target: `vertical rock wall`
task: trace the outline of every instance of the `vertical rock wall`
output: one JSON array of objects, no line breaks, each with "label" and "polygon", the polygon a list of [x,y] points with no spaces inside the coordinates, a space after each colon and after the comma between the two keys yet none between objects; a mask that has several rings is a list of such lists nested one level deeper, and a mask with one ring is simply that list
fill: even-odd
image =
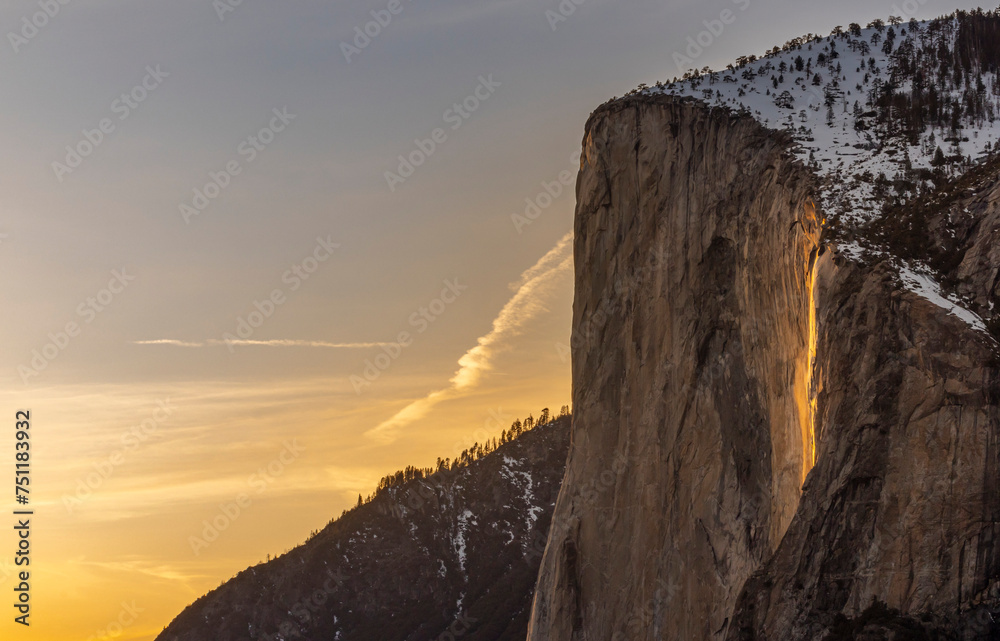
[{"label": "vertical rock wall", "polygon": [[895,269],[885,264],[863,267],[827,253],[819,261],[819,460],[805,486],[799,510],[772,561],[747,584],[730,631],[730,639],[825,639],[828,630],[846,617],[856,617],[876,602],[899,612],[896,626],[945,629],[956,639],[1000,639],[1000,629],[992,614],[975,610],[1000,601],[1000,425],[997,412],[998,384],[993,340],[943,308],[900,286]]},{"label": "vertical rock wall", "polygon": [[531,641],[703,639],[724,639],[737,596],[746,579],[770,557],[797,508],[801,483],[808,466],[808,382],[810,269],[820,228],[809,202],[812,178],[786,155],[782,140],[749,117],[738,117],[685,99],[634,97],[598,109],[587,125],[579,180],[575,238],[576,291],[573,332],[574,423],[569,461],[539,578],[529,632]]}]

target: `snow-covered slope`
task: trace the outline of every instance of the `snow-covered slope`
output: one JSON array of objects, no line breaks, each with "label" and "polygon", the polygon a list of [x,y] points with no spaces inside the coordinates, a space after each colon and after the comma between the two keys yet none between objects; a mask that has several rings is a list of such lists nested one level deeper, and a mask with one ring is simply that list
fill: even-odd
[{"label": "snow-covered slope", "polygon": [[944,305],[978,329],[985,329],[982,319],[963,308],[955,295],[937,296],[939,276],[919,256],[902,260],[871,230],[887,213],[919,198],[925,198],[993,155],[1000,141],[1000,80],[997,73],[1000,14],[976,10],[927,21],[875,20],[865,28],[855,23],[822,37],[810,34],[774,48],[762,57],[747,56],[721,71],[695,70],[672,82],[638,88],[636,92],[694,97],[712,105],[750,114],[766,126],[787,132],[793,138],[796,157],[813,168],[822,181],[817,203],[842,240],[841,250],[852,259],[887,258],[899,267],[902,285],[919,294],[935,291],[927,300]]},{"label": "snow-covered slope", "polygon": [[[880,175],[890,183],[897,180],[917,183],[898,196],[910,198],[931,187],[926,176],[921,183],[917,169],[931,170],[938,149],[950,160],[942,171],[952,176],[993,150],[1000,139],[1000,85],[994,72],[985,70],[973,59],[972,74],[943,72],[938,58],[943,47],[951,57],[960,28],[958,19],[954,16],[937,20],[886,25],[875,23],[864,29],[835,30],[830,36],[805,36],[791,41],[782,49],[755,60],[745,59],[723,71],[704,73],[675,82],[644,89],[648,92],[690,96],[706,100],[709,104],[750,112],[765,125],[790,132],[798,144],[797,155],[826,179],[821,200],[829,214],[845,217],[844,223],[862,223],[878,216],[881,199],[877,192]],[[959,127],[927,124],[916,134],[904,130],[903,114],[888,122],[876,123],[877,102],[890,86],[895,93],[911,94],[915,82],[924,87],[935,86],[938,102],[960,105]],[[966,90],[976,91],[981,81],[982,113],[967,114]]]}]

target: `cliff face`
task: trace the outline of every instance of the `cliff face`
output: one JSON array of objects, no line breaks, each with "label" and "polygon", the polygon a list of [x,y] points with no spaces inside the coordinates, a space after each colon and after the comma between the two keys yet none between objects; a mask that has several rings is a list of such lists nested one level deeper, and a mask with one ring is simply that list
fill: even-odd
[{"label": "cliff face", "polygon": [[574,425],[570,456],[539,578],[529,634],[531,640],[608,639],[722,639],[742,584],[773,553],[797,507],[802,479],[813,463],[809,376],[811,263],[818,245],[819,225],[809,200],[813,187],[809,173],[790,159],[781,140],[752,119],[680,99],[637,97],[614,103],[596,112],[588,124],[577,191],[578,205],[575,227],[576,292],[573,333]]},{"label": "cliff face", "polygon": [[[845,243],[819,243],[820,227],[809,200],[816,188],[809,171],[788,157],[782,136],[752,120],[684,99],[640,95],[605,105],[588,122],[577,192],[573,345],[574,422],[570,455],[539,577],[529,632],[531,641],[678,640],[1000,639],[1000,421],[996,343],[979,317],[940,295],[934,284],[887,255],[865,261]],[[914,206],[905,242],[929,251],[940,277],[966,297],[968,308],[986,316],[997,303],[1000,257],[995,240],[1000,220],[1000,181],[987,165],[968,179]]]},{"label": "cliff face", "polygon": [[379,493],[374,500],[347,513],[305,544],[272,561],[248,569],[190,605],[157,637],[159,641],[276,641],[280,640],[421,641],[456,638],[472,641],[522,641],[525,637],[532,594],[569,443],[569,418],[561,418],[531,430],[467,467],[435,474]]},{"label": "cliff face", "polygon": [[862,266],[827,253],[819,263],[819,388],[817,424],[820,428],[818,464],[807,480],[797,515],[772,560],[745,587],[729,639],[821,639],[847,617],[857,617],[875,601],[899,612],[897,619],[923,620],[913,627],[946,630],[961,639],[993,639],[1000,631],[988,610],[1000,597],[1000,426],[997,413],[997,382],[992,339],[945,309],[900,286],[894,270],[884,263]]},{"label": "cliff face", "polygon": [[[819,262],[818,426],[820,430],[818,464],[806,485],[798,515],[773,559],[745,587],[730,638],[819,638],[829,628],[843,635],[863,627],[887,630],[903,627],[963,639],[1000,639],[1000,430],[997,345],[975,312],[988,317],[998,302],[1000,203],[1000,162],[993,159],[936,192],[907,206],[896,226],[910,230],[898,251],[922,254],[963,299],[970,313],[917,282],[903,288],[891,260],[870,259],[860,263],[827,253]],[[895,611],[870,621],[873,601]]]}]

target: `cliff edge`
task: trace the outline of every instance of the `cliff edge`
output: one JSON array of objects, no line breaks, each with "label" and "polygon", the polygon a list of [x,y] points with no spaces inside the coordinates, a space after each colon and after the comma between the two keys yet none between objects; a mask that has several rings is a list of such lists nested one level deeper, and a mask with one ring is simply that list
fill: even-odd
[{"label": "cliff edge", "polygon": [[[843,230],[821,242],[822,221],[813,204],[819,179],[791,153],[788,138],[750,117],[688,98],[639,94],[602,106],[587,123],[578,185],[575,230],[576,289],[572,340],[574,419],[569,459],[539,576],[528,635],[531,641],[850,639],[1000,638],[1000,432],[996,346],[984,320],[941,292],[938,284],[884,252],[859,252]],[[1000,210],[996,173],[988,174],[948,213],[932,203],[931,225],[948,225],[950,269],[939,276],[957,284],[975,310],[993,309],[998,269],[993,239]]]},{"label": "cliff edge", "polygon": [[574,420],[569,460],[540,574],[529,634],[531,640],[610,639],[707,639],[724,637],[741,586],[772,555],[798,506],[801,484],[813,461],[810,391],[810,299],[821,224],[809,199],[814,189],[813,175],[788,153],[785,141],[752,118],[690,100],[660,96],[636,96],[604,106],[588,121],[578,182],[575,230],[576,290],[572,339]]}]

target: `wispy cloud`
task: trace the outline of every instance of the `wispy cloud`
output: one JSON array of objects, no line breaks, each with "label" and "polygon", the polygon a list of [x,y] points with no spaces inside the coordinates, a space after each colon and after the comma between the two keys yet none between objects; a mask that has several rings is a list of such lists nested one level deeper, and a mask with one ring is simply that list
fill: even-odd
[{"label": "wispy cloud", "polygon": [[475,386],[485,372],[491,369],[493,360],[496,355],[509,347],[512,339],[520,335],[528,322],[547,310],[545,302],[554,289],[559,278],[572,268],[572,233],[568,233],[534,265],[523,273],[519,281],[512,286],[515,290],[513,297],[506,303],[492,323],[491,331],[478,339],[477,344],[466,352],[458,361],[459,368],[449,382],[449,386],[431,393],[425,397],[412,402],[388,419],[367,432],[366,436],[392,442],[401,428],[427,415],[433,407],[439,403],[459,396]]},{"label": "wispy cloud", "polygon": [[119,561],[105,562],[89,560],[85,558],[71,559],[70,564],[112,572],[129,574],[138,573],[158,579],[187,583],[199,579],[203,579],[206,575],[198,573],[191,573],[177,567],[141,558],[131,554],[128,559]]},{"label": "wispy cloud", "polygon": [[215,345],[255,346],[278,347],[309,347],[343,349],[356,349],[378,347],[387,345],[391,343],[379,342],[347,342],[343,343],[333,342],[300,340],[284,339],[262,340],[244,340],[240,339],[227,341],[215,339],[210,339],[207,343]]},{"label": "wispy cloud", "polygon": [[157,339],[153,340],[133,341],[135,345],[165,345],[183,347],[228,346],[298,347],[305,347],[339,349],[357,349],[379,347],[391,344],[383,342],[344,342],[346,343],[287,339],[257,340],[247,340],[241,339],[229,340],[211,339],[201,342],[193,342],[170,339]]},{"label": "wispy cloud", "polygon": [[133,344],[140,345],[168,345],[182,347],[200,347],[205,344],[198,342],[192,342],[170,339],[156,339],[154,340],[133,341]]}]

